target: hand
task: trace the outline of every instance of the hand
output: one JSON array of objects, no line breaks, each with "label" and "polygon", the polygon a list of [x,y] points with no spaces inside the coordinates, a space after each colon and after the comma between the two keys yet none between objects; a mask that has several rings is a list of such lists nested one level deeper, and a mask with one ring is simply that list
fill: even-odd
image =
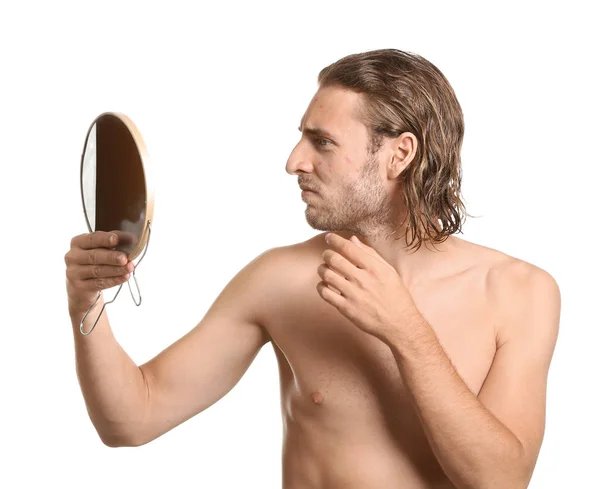
[{"label": "hand", "polygon": [[124,253],[113,250],[119,243],[118,231],[109,232],[97,231],[92,233],[76,236],[71,241],[71,247],[65,256],[67,290],[69,301],[69,309],[71,313],[85,312],[95,301],[99,291],[119,285],[129,280],[130,274],[134,270],[134,265]]},{"label": "hand", "polygon": [[418,312],[408,291],[397,271],[372,248],[361,242],[354,235],[350,241],[333,233],[328,233],[330,249],[325,250],[323,254],[324,263],[319,266],[317,271],[322,280],[317,286],[317,290],[323,299],[335,307],[358,327],[363,331],[383,340],[396,331],[405,320]]}]

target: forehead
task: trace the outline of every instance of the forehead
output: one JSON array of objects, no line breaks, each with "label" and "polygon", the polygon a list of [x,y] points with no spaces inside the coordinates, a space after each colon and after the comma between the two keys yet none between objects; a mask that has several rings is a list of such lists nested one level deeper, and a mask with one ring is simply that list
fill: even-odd
[{"label": "forehead", "polygon": [[302,119],[301,124],[308,128],[315,127],[320,127],[338,135],[342,135],[350,132],[353,134],[362,128],[366,134],[366,127],[359,118],[359,111],[363,96],[359,93],[335,86],[330,86],[318,90],[311,101]]}]

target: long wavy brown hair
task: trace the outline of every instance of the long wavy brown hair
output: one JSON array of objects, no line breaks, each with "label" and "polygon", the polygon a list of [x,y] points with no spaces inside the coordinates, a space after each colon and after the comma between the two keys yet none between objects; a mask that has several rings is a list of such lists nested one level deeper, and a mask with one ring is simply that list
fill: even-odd
[{"label": "long wavy brown hair", "polygon": [[399,176],[398,181],[404,188],[403,194],[407,213],[400,227],[408,220],[405,237],[408,248],[414,247],[418,250],[423,242],[441,243],[454,233],[461,232],[467,214],[461,194],[461,149],[464,133],[464,122],[462,110],[454,91],[442,72],[430,62],[417,54],[393,49],[382,49],[347,56],[324,68],[318,75],[319,87],[339,86],[361,93],[364,97],[359,116],[368,128],[370,135],[369,153],[373,154],[379,151],[384,137],[395,138],[407,131],[413,133],[418,141],[415,158]]}]

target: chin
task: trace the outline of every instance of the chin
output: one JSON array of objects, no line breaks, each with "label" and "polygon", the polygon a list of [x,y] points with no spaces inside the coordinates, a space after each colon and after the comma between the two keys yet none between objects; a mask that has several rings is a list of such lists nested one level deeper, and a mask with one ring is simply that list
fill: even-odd
[{"label": "chin", "polygon": [[324,222],[320,219],[315,219],[314,216],[309,216],[307,212],[306,219],[307,222],[313,229],[318,230],[325,231],[329,230],[329,226]]},{"label": "chin", "polygon": [[316,230],[325,231],[329,231],[329,228],[321,223],[313,221],[314,220],[307,219],[307,223],[308,223],[310,227]]},{"label": "chin", "polygon": [[322,219],[322,216],[309,215],[307,211],[305,216],[307,222],[313,229],[322,231],[335,232],[338,230],[343,230],[347,228],[347,227],[335,222],[330,219]]}]

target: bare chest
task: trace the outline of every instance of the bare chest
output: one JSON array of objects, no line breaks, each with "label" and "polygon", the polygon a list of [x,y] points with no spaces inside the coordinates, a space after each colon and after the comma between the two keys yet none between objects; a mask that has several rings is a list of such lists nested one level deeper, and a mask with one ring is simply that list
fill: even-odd
[{"label": "bare chest", "polygon": [[[376,338],[361,331],[336,309],[321,298],[316,290],[317,278],[287,299],[268,327],[279,364],[284,417],[292,421],[315,417],[330,418],[329,426],[343,430],[346,420],[384,421],[387,413],[394,413],[394,419],[410,408],[401,373],[388,346]],[[496,348],[494,318],[488,307],[482,285],[478,279],[462,277],[427,289],[410,291],[419,310],[435,333],[458,373],[472,392],[478,394],[492,362]]]}]

